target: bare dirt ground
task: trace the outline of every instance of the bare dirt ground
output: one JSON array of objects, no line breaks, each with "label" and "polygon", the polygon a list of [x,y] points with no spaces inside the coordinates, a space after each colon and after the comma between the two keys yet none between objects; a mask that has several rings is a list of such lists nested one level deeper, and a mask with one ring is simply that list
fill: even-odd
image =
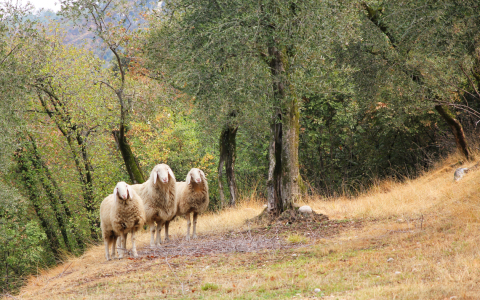
[{"label": "bare dirt ground", "polygon": [[[176,238],[158,248],[146,247],[139,249],[139,255],[154,258],[158,258],[186,256],[202,256],[222,253],[243,252],[257,252],[265,250],[279,250],[309,246],[315,244],[318,240],[328,238],[339,234],[340,232],[353,227],[358,228],[362,226],[362,221],[346,220],[347,221],[330,220],[324,220],[319,222],[311,221],[294,221],[282,220],[271,225],[256,227],[250,229],[234,231],[233,230],[219,234],[200,235],[197,239],[188,241],[184,238]],[[306,239],[300,242],[288,241],[287,237],[293,235],[304,236]]]}]

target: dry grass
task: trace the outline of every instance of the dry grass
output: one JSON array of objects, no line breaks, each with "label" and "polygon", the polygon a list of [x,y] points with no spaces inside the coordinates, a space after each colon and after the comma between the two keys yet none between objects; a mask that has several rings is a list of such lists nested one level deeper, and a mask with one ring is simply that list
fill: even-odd
[{"label": "dry grass", "polygon": [[[454,159],[450,158],[436,169],[414,180],[407,180],[403,182],[383,181],[374,186],[370,191],[363,195],[354,199],[343,197],[321,201],[316,197],[305,199],[306,204],[310,205],[315,211],[323,213],[332,218],[380,218],[397,217],[405,220],[419,218],[423,214],[437,211],[449,206],[455,210],[466,209],[471,212],[470,216],[477,220],[480,215],[476,213],[480,208],[475,201],[470,202],[471,207],[463,205],[452,205],[456,202],[466,198],[474,198],[478,191],[476,184],[478,180],[477,174],[466,176],[457,183],[453,181],[453,172],[458,166],[452,167]],[[468,167],[475,163],[469,163]]]},{"label": "dry grass", "polygon": [[[363,227],[350,229],[335,236],[314,240],[304,238],[302,231],[283,238],[298,244],[299,248],[255,253],[230,253],[191,257],[149,258],[104,262],[103,246],[92,247],[83,257],[73,258],[61,265],[31,278],[28,285],[15,297],[23,299],[123,299],[194,298],[239,299],[275,298],[376,299],[480,299],[480,240],[479,236],[480,202],[477,184],[480,180],[480,171],[469,172],[460,182],[453,182],[456,158],[452,156],[434,170],[417,179],[401,183],[389,181],[379,183],[369,192],[355,199],[340,198],[325,200],[315,196],[304,200],[318,212],[325,213],[330,217],[347,223],[354,219],[362,223]],[[258,214],[262,209],[262,203],[251,201],[237,208],[202,216],[199,220],[198,230],[201,235],[217,234],[243,226],[245,220]],[[183,219],[172,224],[172,235],[179,237],[184,235],[186,223]],[[139,248],[149,244],[149,232],[140,236]],[[316,287],[320,292],[313,292]]]}]

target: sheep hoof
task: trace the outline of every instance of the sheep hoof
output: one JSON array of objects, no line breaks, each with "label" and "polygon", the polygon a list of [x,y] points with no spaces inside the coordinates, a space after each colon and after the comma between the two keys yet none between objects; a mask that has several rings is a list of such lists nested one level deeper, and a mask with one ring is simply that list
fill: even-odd
[{"label": "sheep hoof", "polygon": [[138,258],[140,256],[136,253],[134,253],[133,256],[134,258]]}]

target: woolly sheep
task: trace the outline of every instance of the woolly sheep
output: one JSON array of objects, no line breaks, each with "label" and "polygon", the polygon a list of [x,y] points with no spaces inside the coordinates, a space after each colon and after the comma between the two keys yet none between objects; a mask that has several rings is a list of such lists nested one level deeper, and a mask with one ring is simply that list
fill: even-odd
[{"label": "woolly sheep", "polygon": [[[148,180],[142,184],[138,184],[131,186],[143,200],[146,214],[146,223],[150,226],[151,238],[150,247],[159,246],[161,242],[161,229],[165,222],[172,219],[176,213],[177,206],[175,194],[175,186],[176,180],[172,170],[167,164],[158,164],[153,169]],[[157,234],[155,241],[155,230]]]},{"label": "woolly sheep", "polygon": [[[190,213],[193,213],[193,231],[192,238],[196,238],[196,226],[198,214],[206,210],[208,206],[209,202],[208,184],[204,172],[197,168],[192,168],[187,175],[185,182],[177,182],[175,186],[176,190],[177,206],[177,216],[185,216],[187,220],[187,240],[190,240]],[[169,222],[165,222],[166,239],[168,239],[168,230]]]},{"label": "woolly sheep", "polygon": [[[100,208],[101,228],[105,246],[105,253],[107,261],[115,258],[115,249],[117,238],[120,237],[122,248],[119,252],[119,258],[123,258],[123,253],[126,248],[126,239],[128,231],[132,233],[132,252],[134,257],[138,257],[135,242],[135,232],[142,228],[146,219],[143,201],[131,187],[124,182],[118,182],[113,193],[105,198],[102,202]],[[109,248],[112,244],[112,256],[109,255]]]}]

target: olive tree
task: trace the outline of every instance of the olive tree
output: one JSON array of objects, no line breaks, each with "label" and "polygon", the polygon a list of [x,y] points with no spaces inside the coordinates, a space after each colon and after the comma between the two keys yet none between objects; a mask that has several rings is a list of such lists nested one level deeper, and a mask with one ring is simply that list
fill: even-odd
[{"label": "olive tree", "polygon": [[[158,77],[195,97],[200,110],[205,114],[218,116],[224,120],[236,110],[247,123],[263,124],[262,130],[270,130],[267,183],[268,211],[275,216],[290,208],[299,196],[302,179],[299,173],[298,148],[302,99],[310,94],[328,92],[336,84],[329,78],[328,73],[347,71],[333,62],[332,45],[345,42],[351,38],[356,20],[351,3],[332,1],[209,1],[181,1],[164,1],[164,6],[157,10],[153,23],[155,27],[150,36],[148,50],[152,63],[151,69],[156,71]],[[217,120],[216,124],[229,124]],[[261,118],[255,118],[260,113]]]}]

